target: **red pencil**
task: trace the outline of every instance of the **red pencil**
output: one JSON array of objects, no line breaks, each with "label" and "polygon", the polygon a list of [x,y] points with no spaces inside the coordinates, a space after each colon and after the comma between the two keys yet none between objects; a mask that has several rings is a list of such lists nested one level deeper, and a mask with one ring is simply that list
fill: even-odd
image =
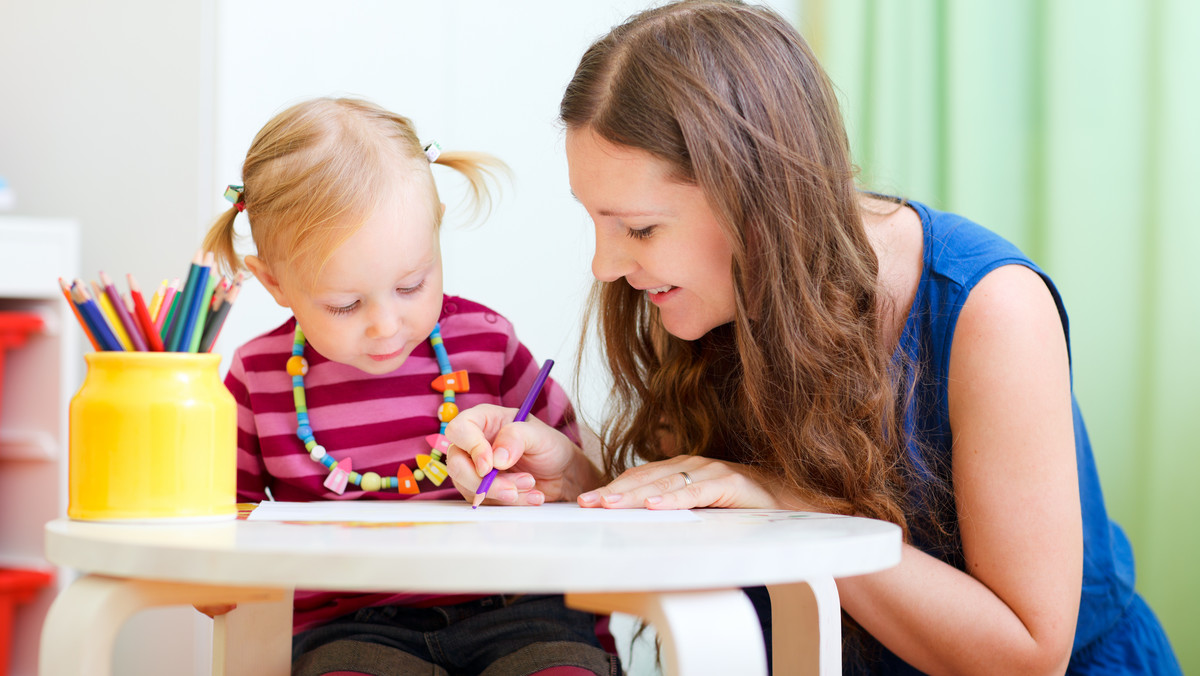
[{"label": "red pencil", "polygon": [[154,328],[154,323],[150,316],[140,289],[131,273],[127,273],[127,279],[131,293],[135,316],[148,342],[151,351],[163,351],[164,347],[158,333]]},{"label": "red pencil", "polygon": [[58,280],[64,296],[71,308],[77,320],[95,351],[100,351],[101,347],[81,314],[78,307],[71,296],[71,291],[69,286],[60,276]]}]

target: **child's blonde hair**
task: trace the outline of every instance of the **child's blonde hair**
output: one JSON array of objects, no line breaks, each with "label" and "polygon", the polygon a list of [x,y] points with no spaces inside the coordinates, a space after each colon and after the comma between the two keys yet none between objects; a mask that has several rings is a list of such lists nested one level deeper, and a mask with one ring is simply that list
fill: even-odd
[{"label": "child's blonde hair", "polygon": [[[205,238],[204,249],[214,252],[218,265],[234,273],[246,267],[236,253],[234,222],[239,211],[246,211],[258,257],[279,273],[283,265],[307,284],[313,283],[332,252],[366,222],[396,179],[397,171],[406,168],[429,186],[428,208],[439,227],[442,210],[430,167],[431,162],[409,119],[364,100],[341,98],[316,98],[292,106],[272,118],[257,134],[247,153],[242,170],[243,187],[240,202],[219,216]],[[474,217],[490,209],[491,197],[486,183],[508,169],[502,161],[484,153],[451,151],[440,153],[433,162],[459,171],[468,181]]]}]

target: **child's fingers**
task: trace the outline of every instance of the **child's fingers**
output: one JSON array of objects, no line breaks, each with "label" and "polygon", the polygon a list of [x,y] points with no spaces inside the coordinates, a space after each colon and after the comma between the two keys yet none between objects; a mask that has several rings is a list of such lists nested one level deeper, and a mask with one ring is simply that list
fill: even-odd
[{"label": "child's fingers", "polygon": [[452,445],[457,447],[470,456],[477,476],[482,477],[493,467],[493,446],[489,440],[494,438],[504,424],[512,419],[513,413],[511,409],[490,405],[479,405],[461,412],[447,425],[445,435]]},{"label": "child's fingers", "polygon": [[238,604],[210,604],[206,605],[193,605],[198,611],[214,619],[218,616],[223,615],[235,609]]},{"label": "child's fingers", "polygon": [[481,478],[476,471],[475,465],[469,453],[455,445],[451,443],[446,452],[445,463],[447,472],[453,481],[454,485],[465,498],[470,501],[481,482]]}]

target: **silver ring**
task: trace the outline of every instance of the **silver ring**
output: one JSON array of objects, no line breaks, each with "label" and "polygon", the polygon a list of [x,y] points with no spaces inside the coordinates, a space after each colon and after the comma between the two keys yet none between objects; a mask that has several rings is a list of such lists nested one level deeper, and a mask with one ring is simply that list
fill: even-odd
[{"label": "silver ring", "polygon": [[683,478],[685,483],[685,487],[690,486],[693,482],[689,475],[683,471],[678,472]]}]

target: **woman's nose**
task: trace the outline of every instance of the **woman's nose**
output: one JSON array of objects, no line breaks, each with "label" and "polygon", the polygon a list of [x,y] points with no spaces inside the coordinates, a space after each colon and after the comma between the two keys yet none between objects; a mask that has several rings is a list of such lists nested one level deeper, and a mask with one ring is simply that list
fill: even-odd
[{"label": "woman's nose", "polygon": [[597,231],[595,249],[592,262],[592,274],[598,280],[604,282],[613,282],[627,275],[632,269],[634,261],[625,251],[619,242],[613,241],[612,237],[602,235]]}]

